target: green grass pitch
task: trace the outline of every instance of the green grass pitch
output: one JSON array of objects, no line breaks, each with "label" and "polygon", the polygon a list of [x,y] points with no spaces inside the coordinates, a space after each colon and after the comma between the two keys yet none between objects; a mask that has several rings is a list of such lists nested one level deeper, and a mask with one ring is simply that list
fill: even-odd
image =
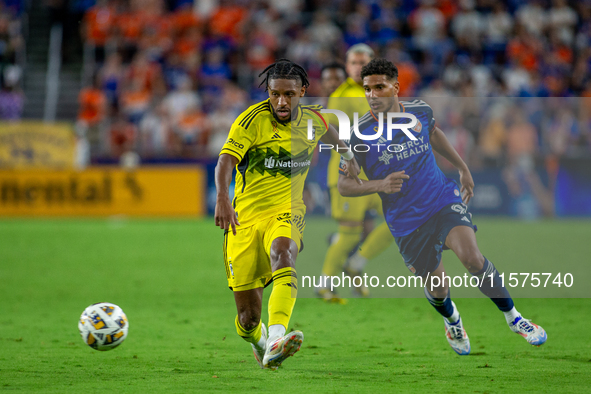
[{"label": "green grass pitch", "polygon": [[[306,333],[302,350],[276,371],[259,370],[248,344],[236,335],[234,325],[235,309],[231,292],[227,289],[222,257],[222,236],[210,220],[0,220],[0,391],[76,393],[213,392],[311,392],[334,393],[376,392],[588,392],[591,384],[591,340],[589,336],[591,299],[587,298],[520,298],[515,301],[520,312],[546,328],[549,342],[537,349],[508,329],[502,315],[489,300],[478,298],[455,298],[471,340],[472,355],[465,357],[456,356],[445,340],[442,319],[422,297],[420,289],[406,289],[403,299],[375,290],[380,299],[350,299],[347,305],[328,304],[310,297],[310,289],[301,289],[302,297],[297,302],[290,326]],[[526,223],[496,219],[477,220],[479,246],[501,271],[510,272],[573,271],[575,286],[569,290],[548,289],[542,296],[589,297],[589,259],[591,227],[588,221],[557,221]],[[77,331],[77,320],[86,306],[101,301],[115,302],[125,310],[130,322],[129,336],[120,347],[108,352],[96,352],[83,343]],[[326,235],[336,227],[329,221],[310,218],[306,230],[306,248],[298,258],[298,274],[318,274],[324,256]],[[372,275],[408,275],[394,246],[367,267]],[[443,258],[450,271],[464,273],[450,251]],[[468,294],[476,297],[479,293],[473,288]]]}]

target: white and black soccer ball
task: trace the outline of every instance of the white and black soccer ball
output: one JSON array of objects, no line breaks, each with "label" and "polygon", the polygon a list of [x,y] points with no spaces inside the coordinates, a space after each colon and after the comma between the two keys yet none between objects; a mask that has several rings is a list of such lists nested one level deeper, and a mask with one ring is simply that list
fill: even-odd
[{"label": "white and black soccer ball", "polygon": [[120,345],[127,337],[129,325],[126,315],[120,307],[111,303],[104,302],[93,304],[85,309],[80,318],[78,325],[79,330],[83,340],[87,345],[96,350],[103,351],[110,350]]}]

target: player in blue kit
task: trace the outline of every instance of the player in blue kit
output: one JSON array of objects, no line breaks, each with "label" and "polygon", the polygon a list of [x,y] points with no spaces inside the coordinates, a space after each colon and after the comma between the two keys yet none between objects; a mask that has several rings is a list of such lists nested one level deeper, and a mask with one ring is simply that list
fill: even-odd
[{"label": "player in blue kit", "polygon": [[[447,340],[456,353],[466,356],[470,351],[470,343],[457,308],[450,298],[449,280],[444,280],[445,270],[441,260],[442,250],[451,249],[470,273],[480,279],[480,291],[490,298],[503,313],[511,330],[525,338],[529,344],[538,346],[546,342],[547,336],[543,328],[522,317],[517,310],[495,267],[479,250],[471,217],[466,205],[473,195],[474,183],[469,169],[442,132],[436,125],[431,107],[421,99],[408,102],[399,101],[397,95],[399,90],[398,71],[394,64],[384,59],[374,59],[362,69],[362,75],[365,94],[371,110],[359,119],[359,134],[366,136],[374,136],[379,129],[379,118],[383,116],[383,133],[379,139],[370,141],[361,139],[352,131],[350,145],[358,163],[364,170],[369,180],[360,184],[346,175],[346,163],[341,162],[338,190],[342,195],[352,197],[378,193],[381,197],[385,218],[409,270],[426,280],[425,294],[431,305],[443,316]],[[448,160],[459,170],[461,187],[446,177],[436,164],[433,149]],[[409,124],[409,115],[414,115],[418,121],[410,130],[403,127],[392,130],[390,140],[387,133],[387,112],[404,113],[392,119],[392,124]],[[440,277],[438,281],[428,277]]]}]

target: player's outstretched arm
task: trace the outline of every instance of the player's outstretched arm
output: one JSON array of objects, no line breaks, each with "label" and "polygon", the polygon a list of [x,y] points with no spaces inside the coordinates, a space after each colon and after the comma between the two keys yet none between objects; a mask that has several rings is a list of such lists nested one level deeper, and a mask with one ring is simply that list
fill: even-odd
[{"label": "player's outstretched arm", "polygon": [[218,159],[218,162],[215,169],[215,183],[217,191],[215,213],[215,225],[227,231],[231,227],[233,234],[236,235],[236,225],[240,225],[237,218],[229,196],[229,186],[231,182],[233,169],[238,163],[238,158],[228,154],[221,154]]},{"label": "player's outstretched arm", "polygon": [[442,130],[437,127],[435,127],[430,137],[430,143],[434,150],[440,154],[459,170],[461,187],[462,199],[466,205],[474,195],[473,188],[474,190],[474,183],[469,169],[465,163],[446,137]]},{"label": "player's outstretched arm", "polygon": [[339,139],[338,133],[334,127],[330,123],[328,129],[325,135],[321,138],[321,142],[327,144],[332,145],[332,149],[339,153],[344,158],[347,165],[345,170],[350,178],[354,179],[358,184],[362,183],[358,176],[360,172],[360,167],[355,159],[353,154],[347,144],[343,141]]},{"label": "player's outstretched arm", "polygon": [[362,181],[361,185],[351,178],[341,174],[339,175],[338,188],[340,194],[346,197],[357,197],[376,193],[380,192],[390,194],[400,192],[405,179],[409,179],[409,176],[404,173],[404,171],[390,173],[386,178],[379,180]]}]

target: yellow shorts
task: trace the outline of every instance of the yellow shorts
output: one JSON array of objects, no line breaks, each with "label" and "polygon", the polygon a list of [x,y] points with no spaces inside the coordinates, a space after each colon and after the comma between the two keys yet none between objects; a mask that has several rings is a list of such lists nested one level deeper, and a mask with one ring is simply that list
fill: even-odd
[{"label": "yellow shorts", "polygon": [[374,210],[378,213],[382,214],[382,203],[378,194],[374,194],[358,197],[345,197],[340,194],[336,186],[330,188],[331,212],[333,219],[341,221],[345,221],[364,222],[366,211]]},{"label": "yellow shorts", "polygon": [[301,250],[303,246],[302,242],[305,225],[304,210],[295,211],[282,213],[263,220],[246,228],[237,227],[235,236],[230,229],[224,235],[224,257],[228,286],[235,291],[241,291],[264,287],[269,284],[272,278],[272,273],[270,261],[270,251],[273,240],[279,237],[286,237],[294,240]]}]

